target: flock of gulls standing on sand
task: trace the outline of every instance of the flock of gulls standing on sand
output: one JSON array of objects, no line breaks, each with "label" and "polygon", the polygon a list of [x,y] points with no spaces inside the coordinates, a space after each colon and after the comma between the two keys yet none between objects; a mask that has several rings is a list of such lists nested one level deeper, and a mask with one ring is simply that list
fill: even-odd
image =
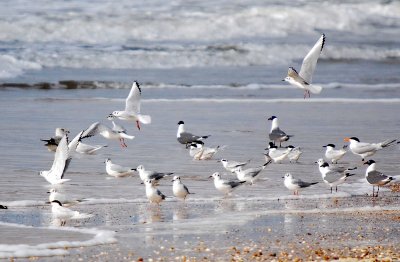
[{"label": "flock of gulls standing on sand", "polygon": [[[140,106],[141,90],[139,83],[135,81],[126,100],[125,110],[114,111],[106,118],[112,122],[112,128],[97,121],[77,134],[70,142],[68,138],[69,131],[63,128],[56,128],[55,136],[49,139],[42,139],[49,150],[55,152],[53,164],[49,170],[38,173],[52,185],[60,184],[70,180],[65,178],[66,172],[75,154],[94,154],[107,145],[91,145],[83,143],[84,139],[99,135],[109,140],[117,140],[122,148],[127,147],[126,141],[136,138],[132,135],[128,135],[126,128],[114,122],[118,119],[123,121],[134,122],[140,131],[142,124],[151,124],[151,116],[141,114]],[[224,159],[219,160],[226,171],[236,175],[236,180],[223,179],[220,173],[216,172],[211,175],[216,189],[227,196],[236,188],[244,184],[254,184],[259,178],[261,173],[271,162],[280,163],[286,159],[292,162],[297,162],[302,153],[301,148],[292,146],[282,147],[282,143],[287,142],[292,136],[280,129],[278,119],[275,115],[268,118],[271,123],[271,129],[269,133],[269,143],[265,153],[265,164],[257,167],[246,168],[250,161],[236,161]],[[362,142],[356,137],[351,137],[344,140],[350,143],[348,147],[353,154],[359,155],[367,166],[365,177],[367,182],[373,186],[373,196],[378,197],[379,188],[393,180],[394,178],[377,171],[375,161],[371,159],[365,162],[365,158],[370,157],[380,150],[394,144],[396,140],[389,140],[379,143],[368,143]],[[113,162],[109,157],[105,161],[107,174],[116,178],[130,176],[137,173],[145,186],[146,196],[150,202],[160,204],[166,197],[157,187],[159,180],[173,175],[173,173],[165,173],[146,170],[144,166],[140,164],[137,168],[124,167]],[[313,94],[321,93],[322,87],[312,84],[312,78],[320,54],[325,44],[325,35],[323,34],[304,58],[299,74],[293,67],[289,68],[287,75],[283,80],[303,90],[305,99]],[[350,176],[355,175],[351,172],[357,167],[345,167],[337,165],[338,161],[347,153],[346,147],[337,149],[334,144],[326,144],[325,159],[318,159],[316,163],[321,174],[323,182],[329,186],[331,193]],[[177,141],[188,149],[190,156],[195,160],[208,160],[213,159],[214,155],[225,147],[207,147],[204,142],[210,135],[198,136],[186,131],[184,121],[178,121]],[[52,213],[55,218],[60,220],[60,224],[64,226],[67,219],[78,219],[93,216],[71,210],[63,205],[71,204],[60,195],[56,189],[51,189],[49,199],[52,206]],[[308,182],[297,179],[290,173],[286,173],[283,178],[284,185],[297,196],[300,189],[309,187],[319,182]],[[175,197],[184,200],[192,193],[182,182],[180,176],[175,175],[172,180],[172,191]],[[0,205],[3,210],[6,206]],[[375,194],[375,185],[377,190]]]}]

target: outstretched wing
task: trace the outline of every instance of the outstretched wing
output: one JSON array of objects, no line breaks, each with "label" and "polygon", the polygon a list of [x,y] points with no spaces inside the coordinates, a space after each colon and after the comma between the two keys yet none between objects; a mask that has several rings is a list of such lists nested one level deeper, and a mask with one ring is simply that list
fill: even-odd
[{"label": "outstretched wing", "polygon": [[140,113],[140,105],[141,93],[141,89],[138,83],[135,81],[133,84],[129,94],[126,100],[126,104],[125,111],[133,112],[136,114]]},{"label": "outstretched wing", "polygon": [[311,84],[312,80],[313,73],[314,73],[319,56],[324,46],[325,40],[325,34],[322,34],[322,35],[316,43],[303,60],[303,61],[299,75],[309,84]]},{"label": "outstretched wing", "polygon": [[104,125],[99,122],[96,122],[94,123],[82,133],[81,138],[82,139],[91,137],[101,133],[101,132],[105,131],[109,130],[108,131],[112,132],[112,131],[109,127]]},{"label": "outstretched wing", "polygon": [[67,163],[68,158],[69,154],[68,155],[69,148],[68,150],[67,138],[65,134],[60,141],[60,142],[56,150],[53,163],[51,168],[48,174],[49,177],[53,177],[55,181],[56,180],[62,179],[67,167],[68,167],[69,162]]}]

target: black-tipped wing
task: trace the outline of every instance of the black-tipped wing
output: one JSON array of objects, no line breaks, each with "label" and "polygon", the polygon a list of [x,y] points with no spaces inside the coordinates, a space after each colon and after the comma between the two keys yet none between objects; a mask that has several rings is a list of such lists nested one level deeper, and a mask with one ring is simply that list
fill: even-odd
[{"label": "black-tipped wing", "polygon": [[141,90],[139,84],[136,82],[134,82],[131,89],[129,94],[127,98],[126,97],[126,102],[125,111],[133,112],[136,113],[140,113],[140,108]]},{"label": "black-tipped wing", "polygon": [[180,134],[180,136],[176,139],[182,144],[186,144],[190,143],[204,139],[208,138],[208,136],[197,136],[187,132],[184,132]]},{"label": "black-tipped wing", "polygon": [[379,184],[381,181],[386,179],[389,178],[389,177],[378,171],[370,171],[366,177],[368,183],[373,184]]},{"label": "black-tipped wing", "polygon": [[149,179],[159,180],[167,176],[169,176],[173,174],[174,173],[163,173],[153,172],[153,173],[149,175]]},{"label": "black-tipped wing", "polygon": [[233,188],[234,188],[246,182],[247,181],[224,181],[224,184],[229,186]]},{"label": "black-tipped wing", "polygon": [[323,34],[318,40],[313,47],[308,53],[304,59],[299,73],[299,76],[303,78],[307,83],[311,84],[312,80],[312,77],[315,70],[318,59],[323,48],[325,43],[325,35]]},{"label": "black-tipped wing", "polygon": [[99,122],[95,122],[84,131],[81,136],[81,139],[88,138],[99,134],[104,131],[107,131],[112,132],[111,128],[108,128],[110,127],[104,125]]}]

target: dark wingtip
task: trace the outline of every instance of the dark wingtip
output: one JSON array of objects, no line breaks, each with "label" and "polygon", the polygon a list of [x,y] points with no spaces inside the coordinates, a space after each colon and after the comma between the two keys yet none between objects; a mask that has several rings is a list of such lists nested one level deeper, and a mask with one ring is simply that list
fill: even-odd
[{"label": "dark wingtip", "polygon": [[322,36],[323,40],[322,38],[321,53],[322,51],[322,50],[325,44],[326,38],[326,36],[323,32]]}]

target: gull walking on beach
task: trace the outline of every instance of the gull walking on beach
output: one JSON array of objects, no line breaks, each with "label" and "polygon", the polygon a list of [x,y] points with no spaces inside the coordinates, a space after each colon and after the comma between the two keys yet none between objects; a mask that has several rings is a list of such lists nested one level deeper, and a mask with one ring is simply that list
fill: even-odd
[{"label": "gull walking on beach", "polygon": [[289,190],[293,191],[294,196],[295,195],[299,195],[299,189],[308,187],[312,185],[319,183],[317,182],[305,182],[299,179],[295,179],[290,173],[286,173],[284,177],[284,184]]},{"label": "gull walking on beach", "polygon": [[63,206],[61,202],[57,200],[56,200],[51,201],[53,219],[59,220],[61,222],[61,226],[65,225],[67,220],[76,219],[84,219],[89,218],[94,216],[92,214],[88,214],[77,212],[79,211],[74,211]]},{"label": "gull walking on beach", "polygon": [[379,143],[370,143],[360,142],[360,140],[356,137],[348,137],[344,138],[344,141],[349,142],[350,142],[350,147],[349,145],[350,151],[354,154],[359,155],[362,159],[363,162],[367,156],[368,157],[374,155],[377,151],[387,147],[391,145],[395,142],[396,142],[396,139],[389,139]]},{"label": "gull walking on beach", "polygon": [[126,100],[125,106],[125,110],[121,111],[115,111],[111,114],[121,120],[132,121],[136,121],[136,125],[139,130],[140,130],[140,123],[146,124],[150,124],[151,122],[151,117],[148,115],[143,115],[140,113],[141,101],[141,89],[139,84],[136,80],[132,85],[130,92]]},{"label": "gull walking on beach", "polygon": [[188,145],[194,142],[200,141],[205,139],[209,137],[211,135],[204,136],[200,136],[194,135],[191,133],[185,131],[184,122],[185,121],[179,121],[178,124],[177,138],[178,142],[187,146]]},{"label": "gull walking on beach", "polygon": [[214,185],[217,190],[225,194],[226,195],[230,195],[231,192],[236,188],[242,184],[246,182],[247,181],[230,181],[222,179],[220,174],[217,172],[216,172],[208,178],[214,178]]},{"label": "gull walking on beach", "polygon": [[345,182],[348,177],[355,175],[356,174],[349,173],[350,170],[355,170],[356,168],[357,167],[352,168],[338,167],[332,167],[326,162],[322,159],[318,159],[317,163],[319,168],[319,171],[321,174],[323,181],[330,186],[331,194],[333,191],[333,187],[335,187],[335,191],[337,192],[337,186]]},{"label": "gull walking on beach", "polygon": [[268,161],[268,162],[261,166],[253,168],[250,168],[243,170],[242,167],[237,167],[235,171],[234,171],[239,181],[244,181],[250,183],[251,185],[255,184],[253,183],[259,179],[259,177],[260,173],[265,169],[267,165],[271,163],[272,160]]},{"label": "gull walking on beach", "polygon": [[174,173],[165,173],[157,172],[153,171],[145,170],[145,167],[143,165],[139,165],[136,169],[133,169],[138,172],[140,177],[143,182],[146,180],[152,180],[157,181],[165,177],[172,175]]},{"label": "gull walking on beach", "polygon": [[180,176],[174,176],[173,181],[172,179],[173,184],[172,187],[174,196],[181,199],[185,200],[188,194],[194,194],[190,192],[189,192],[188,188],[181,182],[181,180]]},{"label": "gull walking on beach", "polygon": [[[378,197],[379,189],[379,187],[385,185],[394,180],[394,178],[386,175],[376,170],[376,163],[374,160],[370,160],[364,163],[365,164],[369,166],[366,170],[366,178],[367,182],[373,186],[373,192],[372,196],[374,197]],[[378,188],[375,196],[375,186],[377,186]]]},{"label": "gull walking on beach", "polygon": [[120,177],[124,177],[132,175],[136,169],[127,167],[124,167],[120,165],[112,163],[111,159],[109,158],[108,157],[105,161],[106,165],[106,171],[108,175],[118,178]]},{"label": "gull walking on beach", "polygon": [[160,204],[166,197],[161,191],[156,188],[155,189],[156,181],[153,179],[145,179],[144,182],[146,191],[146,195],[150,203],[153,203]]},{"label": "gull walking on beach", "polygon": [[293,135],[288,135],[283,131],[279,128],[279,124],[278,119],[276,116],[272,116],[267,120],[272,121],[270,132],[269,135],[270,142],[271,140],[276,146],[279,141],[279,145],[281,148],[281,143],[289,140]]},{"label": "gull walking on beach", "polygon": [[308,53],[304,59],[299,74],[293,67],[289,67],[288,73],[286,78],[281,81],[288,81],[292,85],[296,87],[300,88],[304,90],[304,100],[307,96],[310,97],[310,92],[314,94],[319,94],[322,90],[322,86],[312,85],[312,79],[320,53],[321,53],[325,43],[326,38],[324,33],[322,35],[313,47]]},{"label": "gull walking on beach", "polygon": [[333,144],[328,144],[324,146],[322,146],[326,148],[325,156],[327,160],[331,161],[331,163],[336,163],[345,155],[347,151],[344,147],[340,149],[335,149],[335,145]]}]

